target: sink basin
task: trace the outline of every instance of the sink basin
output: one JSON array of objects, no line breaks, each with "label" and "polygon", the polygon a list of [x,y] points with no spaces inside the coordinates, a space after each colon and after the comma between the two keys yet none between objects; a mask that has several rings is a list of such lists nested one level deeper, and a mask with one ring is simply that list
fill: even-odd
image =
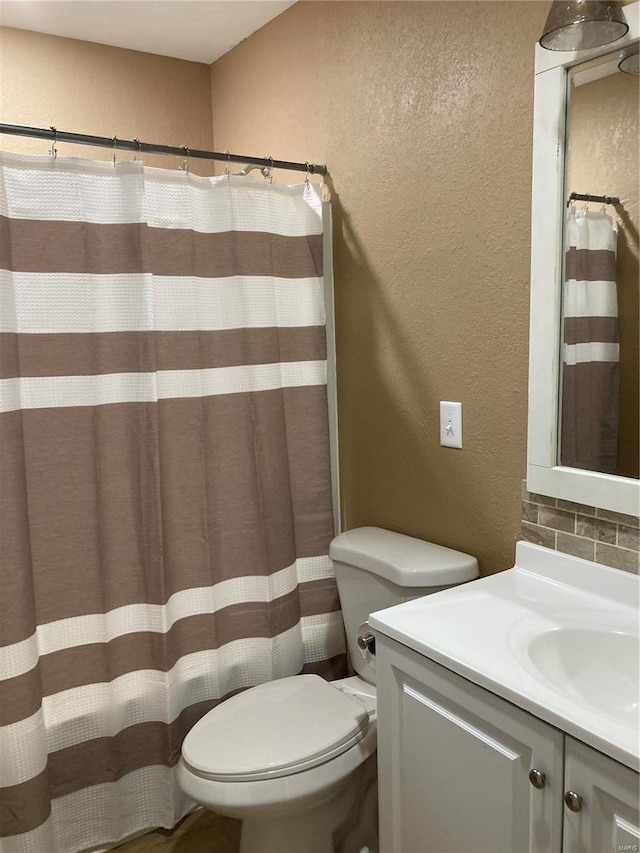
[{"label": "sink basin", "polygon": [[639,713],[640,679],[638,626],[640,622],[640,577],[526,542],[516,544],[516,565],[509,570],[370,614],[369,625],[382,638],[387,637],[497,695],[637,772],[640,767]]},{"label": "sink basin", "polygon": [[639,717],[638,673],[640,665],[639,637],[630,633],[597,631],[588,629],[558,628],[538,635],[529,643],[528,654],[531,662],[541,675],[554,686],[596,709],[619,720],[637,726]]}]

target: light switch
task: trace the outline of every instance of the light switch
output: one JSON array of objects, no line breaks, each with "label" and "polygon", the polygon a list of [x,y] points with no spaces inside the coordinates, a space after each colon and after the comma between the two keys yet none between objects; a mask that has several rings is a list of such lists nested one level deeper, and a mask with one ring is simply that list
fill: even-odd
[{"label": "light switch", "polygon": [[447,447],[462,448],[462,403],[456,402],[440,401],[440,444]]}]

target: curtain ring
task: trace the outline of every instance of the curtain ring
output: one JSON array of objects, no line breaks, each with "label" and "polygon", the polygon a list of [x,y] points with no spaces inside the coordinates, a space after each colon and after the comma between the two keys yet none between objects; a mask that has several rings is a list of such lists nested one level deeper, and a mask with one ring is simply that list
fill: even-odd
[{"label": "curtain ring", "polygon": [[225,150],[224,153],[226,155],[227,159],[224,172],[224,173],[229,181],[230,179],[230,152],[227,150]]},{"label": "curtain ring", "polygon": [[179,169],[189,175],[189,150],[188,146],[184,145],[180,145],[179,147],[186,152],[186,156],[182,163],[179,167]]},{"label": "curtain ring", "polygon": [[114,134],[113,139],[113,166],[116,167],[117,165],[116,152],[117,138]]},{"label": "curtain ring", "polygon": [[56,148],[57,140],[57,128],[54,126],[50,126],[50,130],[53,132],[54,136],[51,147],[47,153],[55,159],[57,158],[57,146]]},{"label": "curtain ring", "polygon": [[265,159],[270,161],[270,165],[267,166],[265,165],[262,170],[262,173],[266,180],[267,178],[271,184],[273,180],[272,172],[274,165],[274,161],[272,156],[268,155]]},{"label": "curtain ring", "polygon": [[308,186],[310,183],[310,177],[311,169],[310,165],[308,161],[305,161],[306,165],[306,167],[305,184]]}]

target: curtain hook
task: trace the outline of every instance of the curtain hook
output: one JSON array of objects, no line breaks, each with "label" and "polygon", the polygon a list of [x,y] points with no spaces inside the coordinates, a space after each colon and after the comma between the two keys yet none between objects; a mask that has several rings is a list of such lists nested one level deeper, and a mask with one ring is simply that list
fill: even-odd
[{"label": "curtain hook", "polygon": [[55,159],[57,158],[57,146],[56,148],[57,140],[57,128],[54,126],[50,126],[50,130],[53,132],[54,136],[51,147],[47,153]]},{"label": "curtain hook", "polygon": [[137,152],[134,152],[134,154],[133,161],[136,162],[140,160],[141,144],[140,140],[137,138],[133,138],[131,141],[136,144],[138,148]]},{"label": "curtain hook", "polygon": [[117,165],[116,151],[117,141],[117,136],[113,135],[113,166],[116,167]]},{"label": "curtain hook", "polygon": [[308,187],[310,183],[310,181],[311,168],[308,161],[305,161],[306,165],[306,168],[305,183]]},{"label": "curtain hook", "polygon": [[186,156],[182,163],[179,167],[179,169],[189,175],[189,154],[190,154],[188,146],[184,145],[180,145],[179,147],[186,152]]},{"label": "curtain hook", "polygon": [[231,176],[230,167],[230,153],[227,149],[224,152],[227,158],[224,173],[229,181],[230,179],[230,174]]},{"label": "curtain hook", "polygon": [[272,156],[268,155],[265,159],[270,161],[270,164],[267,166],[266,164],[262,169],[262,173],[265,178],[269,180],[271,184],[273,181],[272,171],[274,166],[274,161]]}]

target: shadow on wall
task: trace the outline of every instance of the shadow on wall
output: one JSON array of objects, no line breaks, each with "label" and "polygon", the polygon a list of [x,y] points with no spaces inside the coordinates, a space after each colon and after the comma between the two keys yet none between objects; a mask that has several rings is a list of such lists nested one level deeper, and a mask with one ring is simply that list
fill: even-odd
[{"label": "shadow on wall", "polygon": [[[473,450],[456,450],[439,446],[439,401],[443,391],[429,384],[429,372],[406,341],[406,331],[393,313],[393,308],[369,262],[329,175],[324,179],[331,193],[333,217],[334,275],[336,282],[336,324],[340,324],[340,309],[346,299],[351,303],[344,316],[357,319],[357,328],[343,328],[337,335],[338,342],[347,340],[371,356],[365,375],[359,365],[337,352],[343,530],[365,525],[381,526],[474,554],[479,559],[483,575],[510,567],[504,564],[504,526],[495,524],[497,514],[485,473],[486,465],[496,461],[472,457]],[[457,483],[455,504],[443,522],[443,495],[451,490],[451,481]],[[513,484],[514,515],[518,518],[522,471]],[[432,323],[438,322],[437,311],[433,317],[418,318],[427,337]],[[485,531],[484,544],[479,547],[477,531]],[[514,524],[513,543],[519,538],[519,523]],[[416,430],[415,410],[419,407],[420,430]],[[366,413],[378,412],[377,420],[366,419]],[[376,459],[376,471],[371,470],[371,459]],[[357,507],[350,499],[351,494],[357,496]],[[350,388],[347,396],[342,389]]]}]

